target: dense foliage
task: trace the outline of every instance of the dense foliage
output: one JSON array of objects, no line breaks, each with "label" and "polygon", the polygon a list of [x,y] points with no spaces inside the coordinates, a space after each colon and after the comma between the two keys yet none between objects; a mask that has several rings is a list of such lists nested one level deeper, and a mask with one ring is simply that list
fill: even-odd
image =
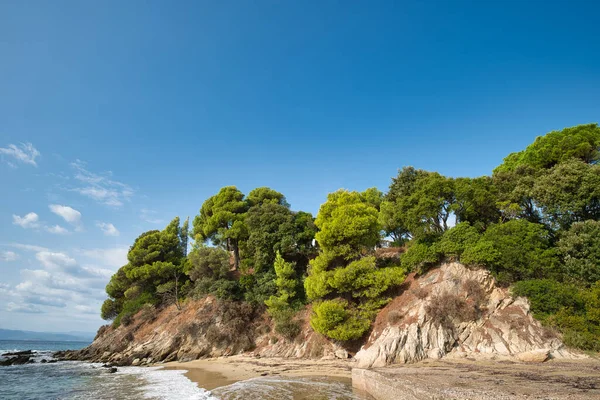
[{"label": "dense foliage", "polygon": [[[190,236],[187,223],[175,218],[165,229],[145,232],[136,239],[128,254],[128,263],[113,276],[106,288],[108,296],[101,309],[103,318],[127,324],[140,309],[181,304],[185,299],[212,295],[240,309],[267,310],[274,322],[275,331],[291,341],[300,331],[299,312],[310,302],[312,328],[330,338],[340,341],[350,341],[364,336],[378,310],[387,303],[408,272],[422,273],[446,259],[489,269],[501,285],[511,285],[515,295],[527,296],[537,318],[562,333],[567,344],[585,349],[600,350],[600,154],[600,127],[595,123],[551,132],[537,139],[523,151],[510,154],[489,176],[452,178],[411,167],[403,167],[392,180],[387,194],[373,187],[362,192],[339,190],[329,194],[315,218],[307,212],[293,211],[283,194],[266,187],[256,188],[246,195],[234,186],[225,187],[202,203]],[[405,250],[399,259],[383,260],[376,257],[376,248],[385,245],[402,246]],[[190,247],[187,236],[194,238]]]},{"label": "dense foliage", "polygon": [[308,298],[314,302],[311,326],[317,331],[333,339],[344,341],[357,339],[363,336],[369,328],[376,311],[391,299],[385,294],[389,289],[402,283],[405,271],[398,266],[378,267],[375,258],[371,254],[380,240],[381,228],[379,224],[378,211],[381,196],[371,189],[361,193],[341,190],[329,195],[327,201],[321,207],[315,223],[320,230],[316,235],[320,246],[320,253],[310,264],[309,274],[304,284]]}]

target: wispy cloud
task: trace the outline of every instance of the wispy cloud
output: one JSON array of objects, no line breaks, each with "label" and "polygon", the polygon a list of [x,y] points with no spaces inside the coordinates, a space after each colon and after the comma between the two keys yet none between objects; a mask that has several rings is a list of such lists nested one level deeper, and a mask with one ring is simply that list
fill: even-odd
[{"label": "wispy cloud", "polygon": [[140,219],[141,219],[146,222],[153,224],[160,224],[166,222],[162,219],[160,219],[156,217],[157,212],[153,210],[144,208],[140,210]]},{"label": "wispy cloud", "polygon": [[4,251],[0,253],[0,260],[4,261],[5,262],[11,262],[15,261],[20,257],[15,252],[11,251]]},{"label": "wispy cloud", "polygon": [[32,165],[37,167],[36,158],[40,156],[40,152],[30,143],[22,143],[19,145],[10,144],[5,148],[0,148],[0,155],[8,157],[15,162],[6,161],[11,167],[16,168],[16,164],[14,162],[27,164]]},{"label": "wispy cloud", "polygon": [[54,234],[61,235],[65,235],[70,233],[67,229],[59,225],[56,225],[52,226],[46,226],[45,228],[47,232]]},{"label": "wispy cloud", "polygon": [[28,304],[17,304],[13,302],[9,302],[6,307],[6,310],[10,312],[31,313],[42,313],[43,311],[38,307],[34,305]]},{"label": "wispy cloud", "polygon": [[112,173],[108,172],[102,175],[91,172],[86,169],[86,165],[82,160],[77,160],[70,165],[77,171],[74,178],[85,185],[72,190],[105,205],[116,207],[120,207],[133,196],[134,192],[130,186],[121,182],[111,179]]},{"label": "wispy cloud", "polygon": [[19,249],[29,251],[35,252],[48,251],[49,249],[45,247],[36,245],[25,244],[19,243],[9,243],[5,245],[8,246]]},{"label": "wispy cloud", "polygon": [[13,215],[13,224],[20,226],[25,229],[32,228],[39,228],[39,217],[35,212],[31,212],[22,217],[17,215]]},{"label": "wispy cloud", "polygon": [[79,253],[88,258],[99,262],[106,266],[115,270],[127,263],[127,255],[130,248],[123,246],[119,247],[100,249],[89,249],[79,250]]},{"label": "wispy cloud", "polygon": [[120,233],[116,227],[111,223],[98,222],[97,224],[96,222],[96,226],[99,227],[106,236],[118,236],[121,234]]}]

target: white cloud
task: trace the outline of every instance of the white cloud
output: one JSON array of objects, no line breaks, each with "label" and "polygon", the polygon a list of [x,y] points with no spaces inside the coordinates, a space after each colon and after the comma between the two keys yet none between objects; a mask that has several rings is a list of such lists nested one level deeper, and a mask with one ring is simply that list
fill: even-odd
[{"label": "white cloud", "polygon": [[81,222],[81,213],[77,210],[67,206],[55,204],[50,204],[49,208],[52,212],[61,217],[70,224],[75,226],[79,226]]},{"label": "white cloud", "polygon": [[[81,266],[77,260],[64,252],[52,251],[39,246],[13,243],[5,245],[31,251],[40,250],[35,253],[35,261],[41,266],[37,269],[24,269],[20,271],[21,277],[21,282],[13,286],[0,282],[0,304],[5,304],[6,311],[17,313],[34,313],[45,314],[54,318],[62,318],[67,307],[71,310],[68,314],[75,318],[94,319],[98,318],[100,304],[107,297],[104,289],[114,271],[90,264]],[[79,250],[79,255],[84,253],[98,257],[105,257],[114,262],[124,256],[126,249],[95,249],[88,251]]]},{"label": "white cloud", "polygon": [[107,223],[99,222],[95,225],[98,227],[103,231],[104,235],[109,236],[119,236],[120,234],[119,230],[111,223]]},{"label": "white cloud", "polygon": [[20,257],[15,252],[9,251],[2,251],[4,252],[0,253],[0,259],[5,262],[10,262],[15,261]]},{"label": "white cloud", "polygon": [[93,277],[104,278],[108,280],[114,273],[112,270],[102,268],[98,268],[93,266],[83,266],[82,269],[88,274]]},{"label": "white cloud", "polygon": [[40,246],[34,245],[25,244],[17,243],[10,243],[6,245],[8,246],[24,250],[36,252],[48,251],[48,248]]},{"label": "white cloud", "polygon": [[100,262],[104,265],[115,270],[126,264],[128,262],[127,258],[127,254],[129,250],[128,247],[114,247],[116,248],[98,249],[92,249],[80,250],[80,253],[86,257],[96,260]]},{"label": "white cloud", "polygon": [[39,217],[36,213],[32,212],[29,213],[25,215],[26,216],[21,217],[17,215],[13,215],[13,224],[18,225],[25,229],[30,228],[35,228],[39,227]]},{"label": "white cloud", "polygon": [[62,268],[75,266],[77,264],[76,260],[63,253],[57,252],[42,251],[36,254],[36,259],[42,263],[42,265],[48,268]]},{"label": "white cloud", "polygon": [[51,233],[54,234],[64,235],[69,233],[69,231],[63,227],[59,226],[60,225],[57,225],[53,226],[49,226],[45,227],[46,230]]},{"label": "white cloud", "polygon": [[[0,155],[11,157],[13,159],[18,162],[35,166],[37,166],[36,159],[41,153],[30,143],[22,143],[18,146],[10,143],[7,148],[0,148]],[[16,168],[15,162],[8,161],[7,162],[12,168]]]},{"label": "white cloud", "polygon": [[60,299],[50,297],[34,295],[28,295],[24,297],[24,302],[30,304],[37,305],[41,305],[54,307],[63,308],[67,305],[65,301]]},{"label": "white cloud", "polygon": [[13,302],[9,302],[7,305],[6,310],[10,312],[31,313],[42,313],[42,310],[38,307],[33,305],[27,304],[17,304]]},{"label": "white cloud", "polygon": [[90,314],[97,314],[98,312],[99,311],[89,306],[81,305],[77,305],[76,304],[75,309],[83,313]]},{"label": "white cloud", "polygon": [[133,196],[134,192],[130,186],[121,182],[111,179],[112,173],[108,172],[102,175],[91,172],[85,168],[85,163],[80,160],[77,160],[70,165],[77,171],[74,177],[76,180],[85,184],[85,186],[72,189],[72,190],[97,201],[103,204],[115,207],[120,207]]}]

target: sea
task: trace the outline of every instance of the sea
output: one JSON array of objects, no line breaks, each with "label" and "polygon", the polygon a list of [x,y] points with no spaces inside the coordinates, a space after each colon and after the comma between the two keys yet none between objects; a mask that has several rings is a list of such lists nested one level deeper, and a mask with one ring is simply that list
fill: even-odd
[{"label": "sea", "polygon": [[209,391],[202,388],[202,383],[197,384],[186,378],[184,370],[165,370],[160,367],[119,367],[117,373],[111,374],[101,364],[72,361],[61,361],[54,363],[40,363],[42,359],[51,360],[54,352],[68,349],[75,350],[88,346],[88,342],[72,342],[0,340],[0,355],[9,352],[28,350],[33,350],[35,363],[17,366],[0,367],[0,400],[85,399],[93,400],[126,399],[230,400],[369,400],[366,395],[353,391],[350,382],[320,377],[297,378],[269,377],[256,378],[236,383]]}]

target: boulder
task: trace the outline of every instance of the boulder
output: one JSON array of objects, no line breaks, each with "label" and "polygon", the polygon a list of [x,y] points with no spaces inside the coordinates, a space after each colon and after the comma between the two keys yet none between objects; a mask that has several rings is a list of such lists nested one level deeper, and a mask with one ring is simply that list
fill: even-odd
[{"label": "boulder", "polygon": [[15,356],[9,357],[4,360],[0,360],[0,366],[22,365],[32,363],[34,362],[31,355],[17,355],[19,356]]},{"label": "boulder", "polygon": [[335,357],[339,359],[347,359],[348,357],[348,352],[344,349],[339,349],[334,352]]},{"label": "boulder", "polygon": [[547,361],[550,357],[550,350],[541,350],[537,351],[524,352],[517,354],[517,358],[522,362],[535,363],[541,363]]}]

